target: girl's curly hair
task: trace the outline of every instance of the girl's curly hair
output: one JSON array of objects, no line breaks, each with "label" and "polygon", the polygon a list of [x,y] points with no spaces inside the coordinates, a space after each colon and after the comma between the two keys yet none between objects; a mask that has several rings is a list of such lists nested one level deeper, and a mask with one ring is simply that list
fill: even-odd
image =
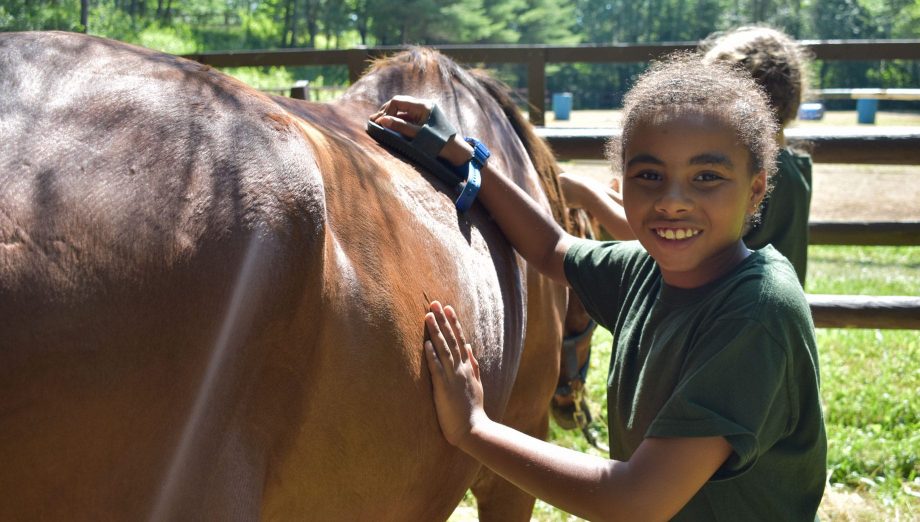
[{"label": "girl's curly hair", "polygon": [[[638,79],[624,99],[621,136],[610,141],[607,147],[607,157],[613,164],[614,172],[622,173],[624,163],[624,153],[637,128],[646,123],[666,124],[670,120],[686,115],[703,115],[733,131],[739,143],[747,149],[750,159],[749,170],[752,175],[762,170],[766,171],[768,184],[776,170],[777,145],[774,137],[778,129],[763,91],[747,72],[724,62],[707,62],[696,52],[679,52],[653,63]],[[758,212],[753,221],[760,217]]]}]

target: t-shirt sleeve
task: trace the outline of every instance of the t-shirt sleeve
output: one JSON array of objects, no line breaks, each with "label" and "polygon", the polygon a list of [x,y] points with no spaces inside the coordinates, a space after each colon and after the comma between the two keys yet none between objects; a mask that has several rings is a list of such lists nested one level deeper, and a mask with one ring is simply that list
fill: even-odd
[{"label": "t-shirt sleeve", "polygon": [[622,300],[620,295],[626,276],[626,266],[635,255],[634,249],[626,242],[608,241],[604,242],[580,239],[574,242],[567,251],[564,260],[564,271],[570,286],[583,303],[587,312],[600,324],[610,330]]},{"label": "t-shirt sleeve", "polygon": [[697,437],[724,436],[733,449],[733,453],[714,476],[714,480],[733,478],[750,469],[760,456],[780,439],[795,422],[795,413],[788,389],[788,355],[782,343],[778,342],[762,324],[750,319],[718,321],[697,339],[705,340],[689,352],[675,390],[648,429],[646,437]]}]

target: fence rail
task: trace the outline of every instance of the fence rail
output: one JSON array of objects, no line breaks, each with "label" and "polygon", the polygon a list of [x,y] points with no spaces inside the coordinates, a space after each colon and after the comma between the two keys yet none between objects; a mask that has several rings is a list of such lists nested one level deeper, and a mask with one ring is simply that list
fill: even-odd
[{"label": "fence rail", "polygon": [[[553,46],[545,45],[454,45],[432,46],[457,61],[469,64],[486,64],[519,63],[527,65],[528,102],[531,108],[529,112],[531,122],[539,126],[545,124],[546,96],[546,64],[551,63],[625,63],[649,61],[675,51],[695,48],[697,42],[679,42],[675,43]],[[304,66],[343,65],[348,67],[350,81],[356,81],[365,70],[369,60],[405,49],[403,45],[334,50],[294,49],[268,51],[264,50],[202,53],[184,56],[196,61],[217,67],[258,66]],[[920,60],[920,40],[833,40],[823,41],[806,40],[799,42],[812,51],[816,59],[831,61],[888,60],[896,59]]]},{"label": "fence rail", "polygon": [[809,244],[820,245],[851,245],[874,246],[920,246],[920,222],[833,222],[809,222]]},{"label": "fence rail", "polygon": [[896,88],[855,88],[851,89],[824,89],[816,90],[812,92],[814,98],[823,99],[866,99],[889,100],[912,101],[920,100],[920,89]]},{"label": "fence rail", "polygon": [[920,298],[907,296],[868,296],[808,294],[807,298],[811,309],[815,326],[823,328],[854,328],[909,329],[920,330]]},{"label": "fence rail", "polygon": [[[796,128],[785,130],[788,142],[804,144],[810,149],[813,161],[820,163],[894,164],[911,165],[920,165],[920,128],[882,127],[861,127],[857,128],[826,129]],[[611,138],[619,135],[619,129],[607,128],[577,128],[543,127],[537,129],[537,134],[546,139],[560,160],[584,159],[604,159],[605,143]]]}]

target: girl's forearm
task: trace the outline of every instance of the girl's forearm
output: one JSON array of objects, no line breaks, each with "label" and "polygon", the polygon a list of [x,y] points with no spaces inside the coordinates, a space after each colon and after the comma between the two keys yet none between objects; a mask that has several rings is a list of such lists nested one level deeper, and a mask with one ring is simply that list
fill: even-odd
[{"label": "girl's forearm", "polygon": [[605,229],[617,240],[628,240],[635,239],[635,235],[627,221],[624,209],[615,199],[616,194],[612,189],[603,193],[595,192],[591,192],[583,196],[584,202],[584,208],[597,219],[601,226]]},{"label": "girl's forearm", "polygon": [[724,437],[650,438],[643,441],[627,462],[596,457],[553,445],[492,421],[482,415],[458,446],[499,475],[528,493],[568,512],[590,520],[666,520],[672,518],[699,490],[730,455],[732,449]]},{"label": "girl's forearm", "polygon": [[541,207],[527,194],[505,176],[497,172],[487,163],[482,171],[482,187],[478,198],[487,209],[517,252],[540,272],[561,283],[566,282],[563,266],[563,258],[572,238],[555,222],[550,214]]},{"label": "girl's forearm", "polygon": [[610,507],[617,502],[617,495],[607,487],[613,483],[616,474],[622,474],[627,463],[613,461],[560,447],[532,437],[490,420],[479,422],[460,447],[496,473],[528,493],[572,514],[591,520],[608,519],[611,513]]}]

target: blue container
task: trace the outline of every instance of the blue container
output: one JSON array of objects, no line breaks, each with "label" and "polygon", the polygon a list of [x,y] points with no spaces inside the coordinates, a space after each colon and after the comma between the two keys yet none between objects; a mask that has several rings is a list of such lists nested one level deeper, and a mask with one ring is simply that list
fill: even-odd
[{"label": "blue container", "polygon": [[858,123],[863,124],[875,124],[876,113],[878,105],[878,99],[858,99],[857,103]]},{"label": "blue container", "polygon": [[822,120],[824,113],[824,108],[822,103],[816,102],[808,102],[800,105],[798,113],[798,118],[801,120]]},{"label": "blue container", "polygon": [[556,121],[557,120],[569,120],[573,102],[573,97],[572,93],[565,92],[567,93],[554,93],[552,99],[552,105]]}]

